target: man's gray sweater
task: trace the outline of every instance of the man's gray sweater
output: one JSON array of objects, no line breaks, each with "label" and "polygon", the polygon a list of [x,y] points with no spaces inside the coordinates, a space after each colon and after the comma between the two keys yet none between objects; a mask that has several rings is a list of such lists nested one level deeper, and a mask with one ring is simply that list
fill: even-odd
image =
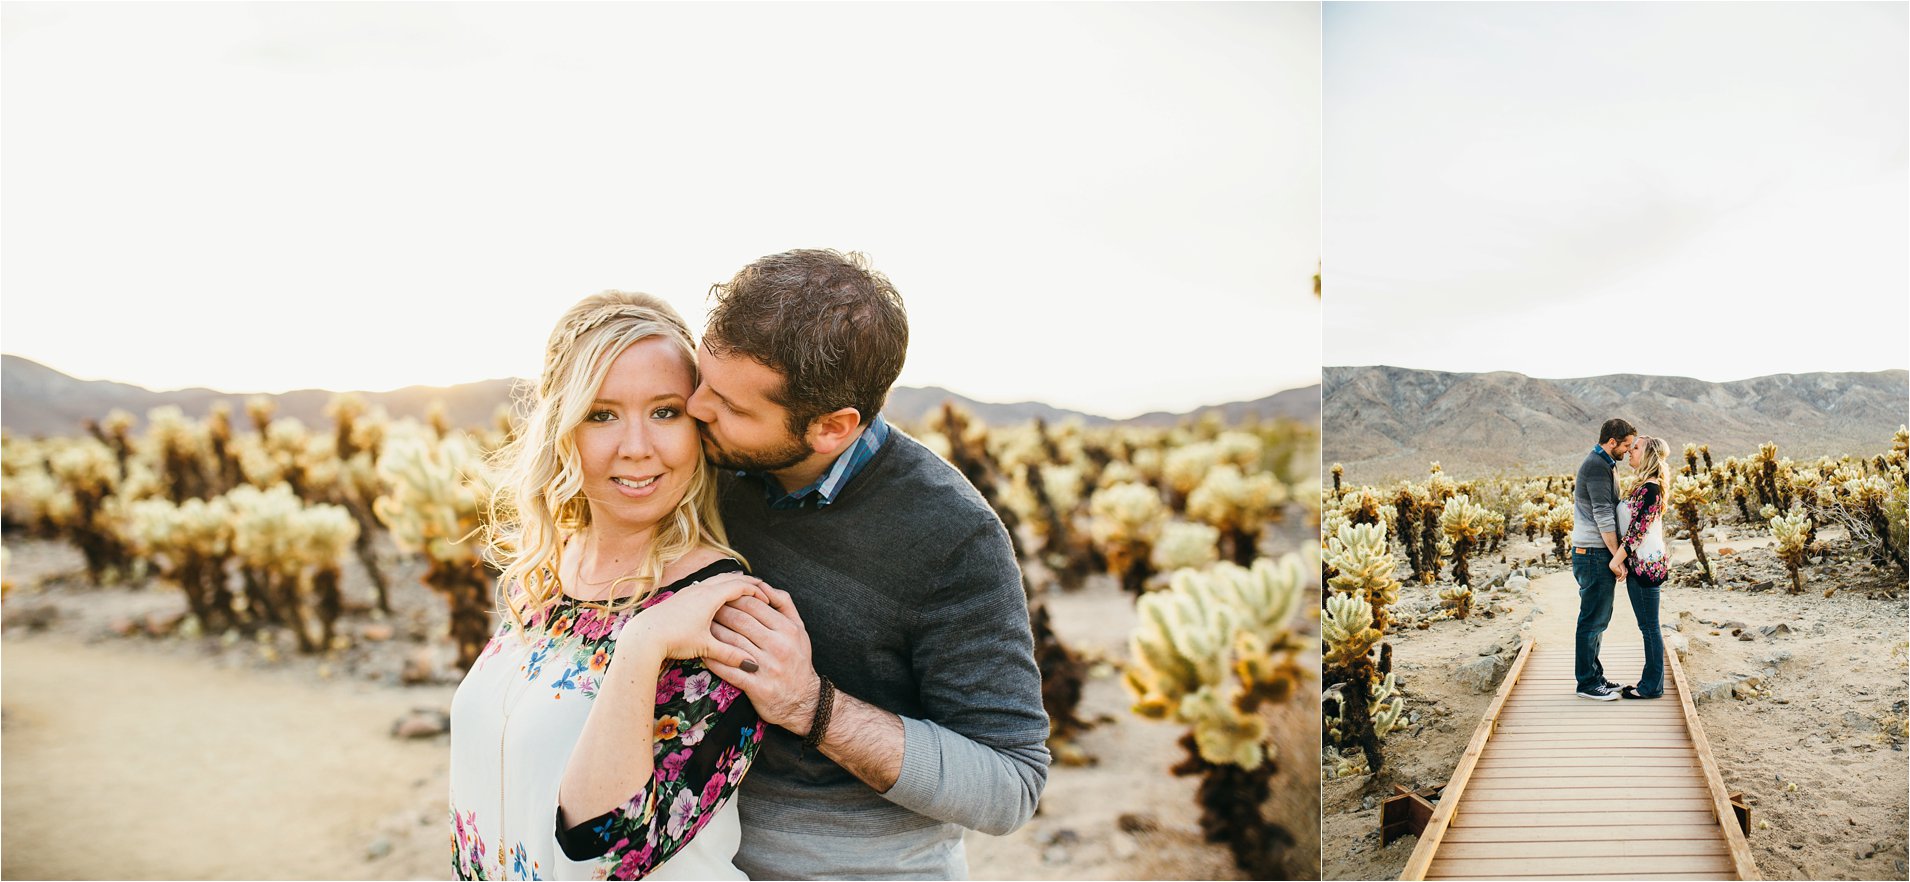
[{"label": "man's gray sweater", "polygon": [[1575,548],[1606,549],[1602,533],[1617,533],[1617,498],[1614,463],[1606,459],[1598,448],[1594,448],[1587,456],[1578,469],[1574,488],[1574,517],[1571,541]]},{"label": "man's gray sweater", "polygon": [[736,864],[753,878],[965,878],[962,828],[1003,835],[1028,821],[1046,781],[1048,728],[1019,568],[1001,520],[958,471],[898,430],[826,507],[771,510],[761,480],[724,474],[721,507],[732,546],[747,559],[753,574],[791,595],[810,637],[815,668],[843,692],[902,717],[906,737],[900,778],[887,793],[878,793],[814,749],[802,754],[799,738],[773,726],[741,788],[742,845]]}]

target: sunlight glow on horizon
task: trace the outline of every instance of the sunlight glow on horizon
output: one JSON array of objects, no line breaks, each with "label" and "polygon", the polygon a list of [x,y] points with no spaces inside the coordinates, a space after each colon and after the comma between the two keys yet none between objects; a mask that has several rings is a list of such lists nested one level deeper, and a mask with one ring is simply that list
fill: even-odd
[{"label": "sunlight glow on horizon", "polygon": [[649,291],[669,299],[700,332],[708,288],[758,256],[803,246],[862,251],[895,282],[911,312],[911,350],[899,386],[941,386],[982,401],[1036,401],[1115,418],[1255,398],[1318,382],[1320,308],[1310,289],[1319,249],[1319,8],[1311,6],[720,6],[275,4],[94,6],[9,3],[4,9],[4,313],[0,349],[74,376],[165,389],[380,391],[534,375],[550,324],[574,300],[606,288]]}]

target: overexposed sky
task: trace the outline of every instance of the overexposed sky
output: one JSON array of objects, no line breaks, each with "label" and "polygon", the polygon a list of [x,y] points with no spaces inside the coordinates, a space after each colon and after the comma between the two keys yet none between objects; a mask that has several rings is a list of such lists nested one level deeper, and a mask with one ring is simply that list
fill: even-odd
[{"label": "overexposed sky", "polygon": [[1723,381],[1784,372],[1910,369],[1910,190],[1906,177],[1910,57],[1905,3],[1341,3],[1325,10],[1325,358],[1328,365],[1384,364],[1464,372],[1509,370],[1546,378],[1641,372]]},{"label": "overexposed sky", "polygon": [[987,5],[5,4],[0,134],[0,348],[77,376],[167,389],[198,385],[239,392],[316,388],[373,390],[534,374],[548,328],[574,299],[610,287],[663,294],[701,329],[708,288],[758,256],[801,246],[862,250],[894,280],[910,308],[912,343],[902,385],[942,385],[985,401],[1036,400],[1115,417],[1244,399],[1318,382],[1320,309],[1310,287],[1319,251],[1320,8],[1317,4]]}]

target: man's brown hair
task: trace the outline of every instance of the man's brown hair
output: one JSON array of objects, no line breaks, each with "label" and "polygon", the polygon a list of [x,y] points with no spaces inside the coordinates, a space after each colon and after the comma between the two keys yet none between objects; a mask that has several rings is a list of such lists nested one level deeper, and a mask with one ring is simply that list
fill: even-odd
[{"label": "man's brown hair", "polygon": [[1599,439],[1600,445],[1613,439],[1622,441],[1625,437],[1636,435],[1638,431],[1629,422],[1621,418],[1613,418],[1606,421],[1601,428]]},{"label": "man's brown hair", "polygon": [[822,249],[801,249],[764,257],[743,268],[726,284],[712,285],[710,296],[715,301],[703,342],[712,354],[725,358],[737,352],[782,374],[785,383],[770,399],[787,410],[790,431],[800,437],[815,419],[844,407],[855,407],[865,425],[878,414],[903,365],[908,341],[907,317],[901,297],[884,274],[874,271],[863,254]]}]

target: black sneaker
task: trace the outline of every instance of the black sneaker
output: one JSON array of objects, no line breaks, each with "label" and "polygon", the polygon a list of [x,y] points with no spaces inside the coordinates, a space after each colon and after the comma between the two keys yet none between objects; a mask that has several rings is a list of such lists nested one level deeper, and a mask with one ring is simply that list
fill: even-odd
[{"label": "black sneaker", "polygon": [[1621,689],[1621,685],[1607,679],[1603,679],[1602,681],[1605,688],[1609,690],[1617,690]]},{"label": "black sneaker", "polygon": [[1618,690],[1607,685],[1603,684],[1575,692],[1578,697],[1603,701],[1617,700],[1620,696]]}]

